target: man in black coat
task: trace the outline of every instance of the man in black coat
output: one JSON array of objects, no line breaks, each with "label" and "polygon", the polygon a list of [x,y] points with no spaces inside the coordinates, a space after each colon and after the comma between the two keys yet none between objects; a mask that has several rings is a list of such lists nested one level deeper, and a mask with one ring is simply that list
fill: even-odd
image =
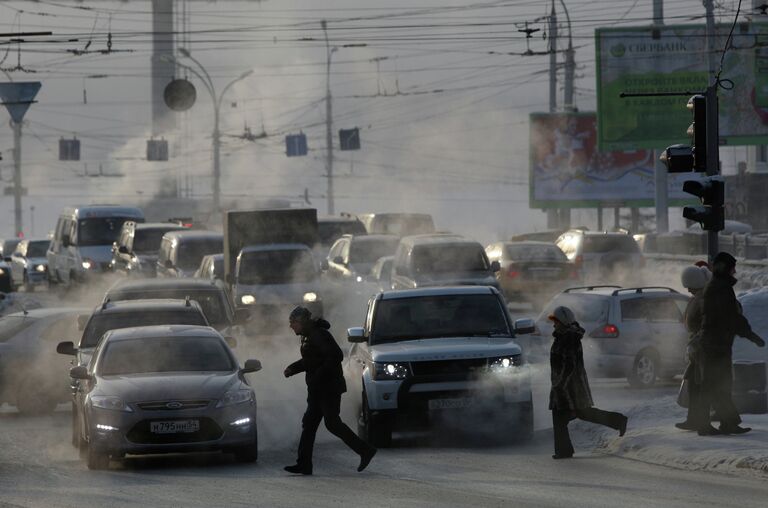
[{"label": "man in black coat", "polygon": [[[753,332],[747,319],[743,316],[741,306],[736,298],[733,287],[737,281],[734,277],[736,270],[736,259],[728,253],[721,252],[713,259],[713,277],[702,292],[701,346],[703,363],[703,373],[701,398],[703,418],[698,431],[699,435],[738,434],[749,432],[750,428],[740,427],[741,419],[732,401],[732,346],[736,335],[746,338],[760,347],[765,345],[763,339]],[[711,405],[722,421],[718,430],[712,427],[708,409]]]},{"label": "man in black coat", "polygon": [[560,306],[555,309],[549,319],[553,321],[555,328],[553,332],[554,341],[550,352],[551,378],[552,384],[549,407],[552,411],[555,450],[554,459],[572,458],[574,452],[567,426],[570,421],[577,418],[582,420],[607,426],[619,431],[621,437],[625,434],[628,418],[620,413],[604,411],[594,407],[586,371],[584,367],[581,340],[585,332],[578,324],[573,313],[569,308]]},{"label": "man in black coat", "polygon": [[342,368],[343,353],[329,331],[330,324],[321,318],[313,319],[309,310],[298,306],[290,314],[289,323],[292,330],[301,337],[301,359],[289,365],[284,372],[285,378],[305,371],[308,393],[307,408],[302,420],[302,432],[299,445],[297,464],[283,468],[288,472],[298,474],[311,475],[313,470],[312,457],[315,438],[320,423],[324,418],[326,428],[361,456],[358,471],[363,471],[376,453],[376,449],[370,446],[358,437],[340,418],[341,395],[347,391]]}]

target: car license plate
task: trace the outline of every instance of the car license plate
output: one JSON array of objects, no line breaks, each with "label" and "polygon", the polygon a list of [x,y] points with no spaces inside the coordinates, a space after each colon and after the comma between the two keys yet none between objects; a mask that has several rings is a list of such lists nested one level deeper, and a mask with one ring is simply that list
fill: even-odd
[{"label": "car license plate", "polygon": [[474,399],[470,398],[456,398],[454,399],[435,399],[429,400],[429,409],[432,410],[455,409],[461,409],[470,407],[474,404]]},{"label": "car license plate", "polygon": [[199,420],[176,420],[172,421],[161,421],[151,422],[150,429],[152,433],[158,434],[189,433],[196,432],[200,430]]}]

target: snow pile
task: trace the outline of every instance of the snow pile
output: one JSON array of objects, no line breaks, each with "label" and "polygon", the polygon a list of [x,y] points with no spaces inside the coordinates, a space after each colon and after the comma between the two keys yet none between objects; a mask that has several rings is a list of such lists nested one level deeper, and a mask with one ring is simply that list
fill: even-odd
[{"label": "snow pile", "polygon": [[37,298],[26,294],[14,293],[6,293],[4,299],[0,300],[0,316],[22,311],[27,310],[40,308],[43,306]]},{"label": "snow pile", "polygon": [[615,430],[579,421],[571,423],[573,441],[577,448],[594,447],[596,452],[620,456],[655,464],[689,470],[705,470],[733,474],[744,474],[766,478],[768,474],[768,415],[742,415],[745,425],[753,428],[752,432],[737,436],[714,436],[702,437],[693,432],[676,429],[674,423],[685,420],[686,410],[678,406],[673,396],[667,396],[623,411],[629,418],[628,432],[624,437],[619,437]]}]

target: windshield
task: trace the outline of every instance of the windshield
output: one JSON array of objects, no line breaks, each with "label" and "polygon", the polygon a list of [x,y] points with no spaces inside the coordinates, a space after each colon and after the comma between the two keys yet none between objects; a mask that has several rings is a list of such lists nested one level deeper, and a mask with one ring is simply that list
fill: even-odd
[{"label": "windshield", "polygon": [[555,245],[507,245],[507,254],[512,260],[522,262],[534,261],[543,262],[568,262],[565,254]]},{"label": "windshield", "polygon": [[37,241],[29,243],[27,249],[27,258],[40,257],[45,257],[50,243],[47,239],[43,241]]},{"label": "windshield", "polygon": [[330,221],[318,221],[318,236],[321,244],[329,246],[342,236],[346,234],[359,235],[366,235],[366,230],[363,224],[358,221],[340,221],[336,222]]},{"label": "windshield", "polygon": [[182,270],[193,271],[199,267],[204,256],[223,252],[223,240],[219,239],[183,239],[180,244],[177,253],[176,266]]},{"label": "windshield", "polygon": [[489,266],[482,247],[478,244],[435,244],[433,245],[424,245],[415,247],[412,254],[414,271],[418,274],[462,272],[489,271]]},{"label": "windshield", "polygon": [[202,315],[196,312],[186,311],[173,311],[151,312],[145,310],[140,312],[110,313],[96,314],[91,317],[85,329],[81,340],[80,347],[96,347],[100,339],[107,331],[117,329],[140,326],[167,325],[190,325],[207,326],[208,324]]},{"label": "windshield", "polygon": [[473,294],[471,295],[448,295],[381,300],[377,304],[373,328],[374,334],[371,338],[371,344],[377,344],[427,338],[479,336],[485,337],[498,335],[511,336],[504,309],[495,295],[485,294]]},{"label": "windshield", "polygon": [[391,234],[399,236],[403,236],[434,233],[434,225],[431,217],[427,216],[391,215],[379,215],[374,218],[374,227],[372,232],[384,234]]},{"label": "windshield", "polygon": [[240,261],[238,276],[238,282],[242,284],[253,285],[313,282],[319,274],[310,250],[292,250],[274,250],[242,253]]},{"label": "windshield", "polygon": [[210,289],[201,288],[197,289],[170,288],[152,289],[138,289],[134,291],[110,291],[106,297],[111,301],[136,300],[149,298],[154,299],[179,299],[183,300],[187,297],[198,302],[208,322],[212,326],[218,329],[229,325],[230,321],[228,312],[229,306],[226,295],[221,290],[212,285]]},{"label": "windshield", "polygon": [[393,255],[399,243],[399,238],[364,238],[356,240],[351,243],[349,258],[350,264],[372,264],[382,257]]},{"label": "windshield", "polygon": [[141,254],[155,254],[159,249],[163,235],[170,230],[164,229],[139,229],[135,231],[132,249],[134,253]]},{"label": "windshield", "polygon": [[213,337],[177,337],[171,338],[155,337],[135,339],[121,340],[108,343],[101,357],[99,370],[102,376],[148,373],[175,372],[231,372],[235,367],[231,358],[220,339]]},{"label": "windshield", "polygon": [[582,323],[599,323],[607,320],[609,308],[610,298],[597,295],[586,295],[582,293],[575,293],[569,294],[563,293],[554,298],[545,308],[538,318],[539,321],[547,319],[552,313],[557,306],[564,306],[570,308],[574,313],[577,320]]},{"label": "windshield", "polygon": [[78,221],[77,239],[77,246],[111,245],[119,239],[123,223],[129,220],[137,220],[134,218],[112,217],[105,217],[101,218],[95,218],[83,219]]},{"label": "windshield", "polygon": [[584,252],[606,253],[609,252],[638,253],[639,249],[635,240],[631,236],[625,235],[612,235],[598,236],[586,235],[584,238]]}]

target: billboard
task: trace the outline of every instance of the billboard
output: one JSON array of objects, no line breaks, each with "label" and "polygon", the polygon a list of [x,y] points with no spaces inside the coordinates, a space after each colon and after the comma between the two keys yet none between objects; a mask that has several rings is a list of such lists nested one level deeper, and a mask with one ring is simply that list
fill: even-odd
[{"label": "billboard", "polygon": [[[652,150],[599,151],[597,145],[596,113],[551,114],[547,113],[532,113],[530,119],[530,207],[539,209],[565,207],[572,208],[615,207],[652,207],[655,202],[654,157]],[[671,206],[680,206],[692,203],[691,196],[682,192],[682,185],[685,180],[702,178],[697,173],[669,174],[668,183],[669,202]]]},{"label": "billboard", "polygon": [[[662,148],[675,143],[691,143],[685,133],[692,120],[692,115],[686,108],[688,97],[680,96],[620,98],[622,92],[647,93],[691,91],[703,91],[709,82],[705,25],[666,25],[661,27],[602,28],[596,30],[596,49],[598,144],[602,150],[619,150],[649,148]],[[768,24],[739,24],[733,35],[732,45],[725,58],[721,78],[732,80],[733,89],[719,89],[721,144],[734,145],[768,144]],[[715,64],[719,65],[721,51],[731,27],[730,25],[716,25],[715,47],[719,50],[714,56]]]}]

